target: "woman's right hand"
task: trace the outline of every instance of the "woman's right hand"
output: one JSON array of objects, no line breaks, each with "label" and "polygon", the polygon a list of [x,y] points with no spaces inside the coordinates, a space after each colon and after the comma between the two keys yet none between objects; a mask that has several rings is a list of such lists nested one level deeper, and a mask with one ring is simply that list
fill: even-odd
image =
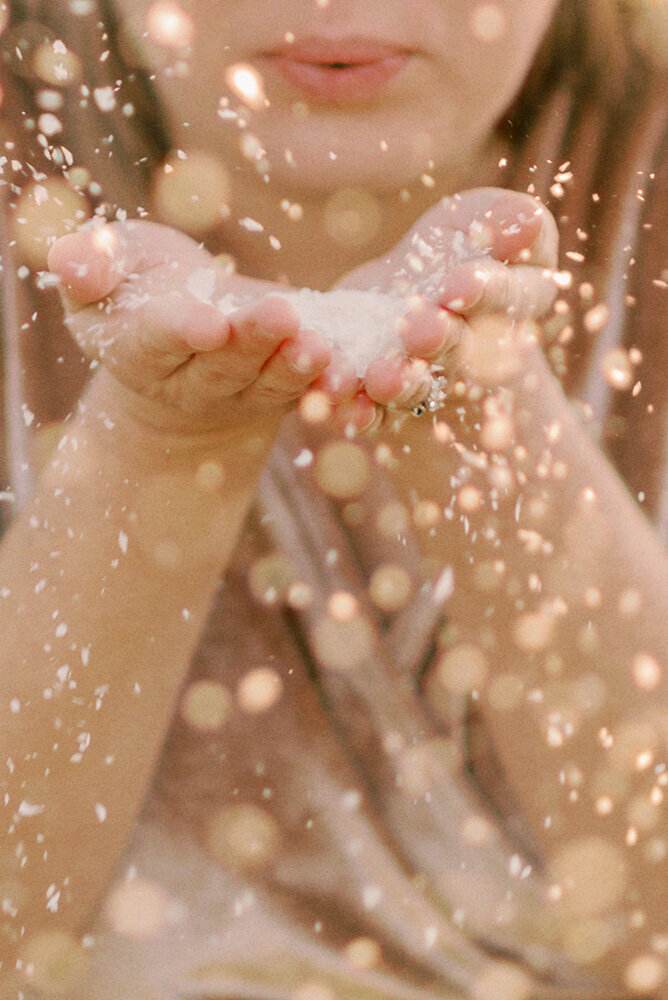
[{"label": "woman's right hand", "polygon": [[[353,396],[358,381],[334,362],[329,348],[315,332],[300,327],[299,317],[291,304],[280,296],[281,286],[228,274],[218,261],[186,235],[162,225],[139,220],[88,228],[58,239],[49,253],[49,267],[60,279],[68,327],[84,352],[112,373],[114,390],[132,417],[158,429],[190,433],[220,429],[241,431],[251,423],[277,423],[282,415],[314,382],[331,392],[335,402]],[[245,304],[225,315],[215,304],[227,292]]]}]

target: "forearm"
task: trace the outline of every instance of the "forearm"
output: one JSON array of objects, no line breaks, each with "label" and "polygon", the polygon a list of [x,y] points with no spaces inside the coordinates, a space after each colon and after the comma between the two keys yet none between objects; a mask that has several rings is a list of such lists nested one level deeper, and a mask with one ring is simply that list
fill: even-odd
[{"label": "forearm", "polygon": [[[666,626],[667,564],[663,546],[614,471],[589,438],[541,359],[535,357],[530,366],[486,406],[468,408],[464,423],[452,420],[457,442],[439,445],[418,420],[410,425],[412,466],[420,498],[436,500],[446,515],[424,539],[425,552],[452,569],[454,586],[445,606],[447,624],[440,638],[440,657],[425,690],[434,703],[457,692],[472,696],[468,703],[484,723],[540,851],[554,895],[546,898],[546,918],[552,915],[553,942],[574,956],[591,920],[603,942],[600,955],[586,960],[624,989],[627,965],[639,954],[652,952],[652,941],[664,922],[664,891],[656,860],[666,829],[660,771],[667,718],[665,663],[668,658]],[[642,921],[629,933],[635,911],[642,911]]]},{"label": "forearm", "polygon": [[[111,407],[106,375],[91,387],[80,416],[71,423],[32,503],[10,532],[2,547],[2,721],[5,853],[25,856],[16,872],[25,898],[14,920],[17,932],[25,925],[27,935],[44,925],[82,927],[120,852],[144,794],[217,581],[232,552],[274,432],[268,431],[243,437],[214,433],[190,437],[138,428],[137,422]],[[56,913],[47,908],[47,891],[52,884],[60,894]]]}]

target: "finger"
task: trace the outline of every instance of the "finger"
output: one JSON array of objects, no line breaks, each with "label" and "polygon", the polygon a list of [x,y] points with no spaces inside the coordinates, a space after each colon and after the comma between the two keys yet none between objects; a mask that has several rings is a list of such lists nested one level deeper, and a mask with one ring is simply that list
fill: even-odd
[{"label": "finger", "polygon": [[334,427],[349,437],[358,434],[371,432],[382,422],[383,410],[366,394],[365,390],[360,390],[352,399],[346,400],[336,407],[333,413],[332,422]]},{"label": "finger", "polygon": [[108,366],[121,381],[136,388],[166,377],[198,351],[213,351],[222,347],[228,339],[230,327],[227,317],[213,306],[193,301],[176,293],[152,298],[149,303],[137,302],[131,308],[127,302],[123,305],[89,306],[68,317],[67,325],[84,353]]},{"label": "finger", "polygon": [[474,246],[498,260],[509,262],[531,262],[543,267],[555,267],[557,262],[558,233],[555,221],[547,209],[536,199],[526,194],[494,188],[480,188],[445,199],[442,203],[445,214],[445,225],[464,231]]},{"label": "finger", "polygon": [[166,226],[141,220],[134,220],[124,223],[113,223],[84,228],[75,233],[68,234],[55,241],[49,252],[48,267],[59,278],[68,304],[73,310],[107,297],[126,279],[132,275],[172,261],[191,267],[201,266],[204,261],[210,262],[209,255],[190,238]]},{"label": "finger", "polygon": [[400,325],[400,334],[402,343],[407,355],[422,358],[430,359],[438,355],[443,355],[455,349],[461,343],[464,321],[461,317],[420,299],[417,304],[407,312]]},{"label": "finger", "polygon": [[189,367],[189,376],[196,381],[202,379],[202,384],[214,388],[217,392],[228,395],[244,390],[256,380],[265,365],[284,341],[295,338],[299,331],[299,317],[293,306],[279,295],[270,295],[256,302],[240,308],[226,316],[229,326],[229,338],[223,350],[199,355],[193,359]]},{"label": "finger", "polygon": [[318,389],[325,393],[331,402],[335,405],[352,398],[361,390],[361,380],[351,366],[339,351],[333,350],[332,359],[329,365],[315,381],[313,387]]},{"label": "finger", "polygon": [[369,368],[365,377],[365,388],[368,395],[374,402],[401,407],[410,407],[428,395],[432,380],[430,365],[425,360],[418,358],[408,359],[398,355],[374,362]]},{"label": "finger", "polygon": [[446,309],[469,317],[483,313],[503,313],[514,318],[525,319],[538,319],[548,312],[556,296],[556,289],[551,270],[522,264],[509,266],[488,258],[481,258],[460,265],[449,272],[443,280],[439,297],[441,305]]},{"label": "finger", "polygon": [[277,404],[289,402],[301,396],[326,367],[331,358],[331,350],[313,330],[300,330],[294,338],[283,342],[262,369],[256,380],[245,392],[247,399],[252,395],[253,400],[271,404]]}]

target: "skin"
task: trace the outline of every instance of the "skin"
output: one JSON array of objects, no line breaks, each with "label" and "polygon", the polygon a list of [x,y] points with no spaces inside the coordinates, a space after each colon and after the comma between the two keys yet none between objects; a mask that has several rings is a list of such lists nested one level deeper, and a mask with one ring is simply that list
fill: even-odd
[{"label": "skin", "polygon": [[[665,683],[648,693],[632,683],[628,666],[637,649],[668,657],[661,604],[668,587],[665,555],[615,475],[582,431],[534,341],[535,329],[518,321],[543,315],[555,293],[549,273],[556,260],[556,227],[531,198],[475,186],[488,167],[493,121],[518,88],[556,4],[550,0],[504,0],[507,27],[503,44],[483,43],[470,36],[470,3],[396,0],[379,6],[334,0],[326,8],[301,0],[266,0],[259,20],[256,2],[187,6],[196,28],[186,85],[175,76],[175,54],[146,49],[178,143],[219,156],[230,169],[232,220],[249,214],[282,240],[278,258],[232,222],[209,234],[204,247],[173,230],[142,221],[64,237],[51,248],[50,267],[61,279],[69,329],[101,367],[30,505],[2,545],[0,566],[9,595],[3,599],[3,705],[18,697],[23,708],[3,718],[1,758],[20,762],[6,780],[9,822],[19,800],[43,803],[44,812],[16,823],[9,841],[28,845],[17,924],[28,939],[47,925],[77,933],[87,927],[147,791],[213,592],[234,550],[258,479],[285,413],[314,385],[328,390],[343,422],[358,430],[385,419],[369,446],[386,445],[397,490],[409,510],[422,497],[443,509],[453,504],[453,482],[464,473],[481,492],[481,508],[443,522],[421,541],[425,557],[452,567],[457,585],[446,609],[457,641],[478,643],[482,621],[495,625],[490,671],[535,678],[535,657],[517,644],[518,611],[541,613],[572,587],[572,532],[563,531],[565,512],[580,525],[577,558],[605,599],[595,611],[575,593],[550,648],[573,680],[586,670],[578,637],[588,621],[596,628],[596,667],[611,689],[604,723],[611,729],[665,702]],[[305,128],[294,129],[290,94],[267,78],[272,111],[248,118],[275,164],[269,185],[230,152],[229,132],[211,118],[221,87],[208,68],[225,59],[247,61],[285,31],[334,31],[342,22],[364,33],[405,33],[418,54],[396,88],[365,108],[310,107]],[[280,297],[280,280],[317,287],[392,288],[417,235],[430,240],[437,224],[445,249],[463,238],[471,254],[434,289],[416,282],[417,307],[407,313],[403,357],[379,360],[360,387]],[[627,827],[623,803],[604,819],[582,806],[566,808],[548,830],[543,802],[557,786],[559,769],[576,764],[586,776],[600,765],[599,718],[589,719],[563,750],[547,750],[539,719],[496,712],[485,694],[480,704],[516,795],[549,866],[578,835],[623,845]],[[390,206],[375,241],[361,248],[312,245],[332,189],[342,184],[364,186]],[[644,927],[591,967],[625,996],[624,968],[662,926],[664,907],[654,870],[637,853],[629,862],[628,879],[646,909]],[[249,306],[227,318],[189,296],[186,278],[200,267],[219,267],[211,254],[224,246],[234,252],[243,275],[218,271],[219,289],[255,295]],[[394,420],[423,390],[413,361],[436,362],[469,390],[449,397],[437,421]],[[187,558],[163,573],[157,586],[150,529],[137,514],[155,479],[161,483],[156,516],[175,519]],[[511,587],[484,593],[476,583],[475,566],[501,551]],[[41,696],[63,662],[70,662],[77,697],[64,692],[57,702],[60,738],[54,740],[54,703]],[[429,136],[436,186],[417,183],[425,154],[409,155],[417,129]],[[626,619],[620,635],[618,598],[629,587],[637,588],[647,615]],[[489,444],[489,407],[510,417],[511,441]],[[72,782],[71,737],[83,728],[94,735]],[[44,914],[45,891],[70,879],[57,916]],[[279,203],[284,196],[303,204],[303,223],[289,225]],[[198,486],[200,470],[220,467],[223,481],[211,490]],[[551,543],[551,555],[527,551],[527,531]],[[596,558],[592,516],[606,534],[606,559]],[[282,149],[298,140],[297,168],[281,166]],[[567,475],[544,478],[540,468],[558,460]],[[33,567],[49,566],[47,585],[36,589]],[[25,946],[5,940],[10,968]],[[100,685],[109,685],[102,712],[92,709]],[[141,5],[121,0],[120,13],[143,13]],[[96,821],[91,802],[107,807],[105,824]],[[69,629],[54,636],[54,607]],[[639,792],[642,776],[633,775],[628,799]],[[578,924],[577,906],[557,919]],[[140,293],[142,308],[130,307],[127,293]],[[473,237],[485,225],[485,253]],[[334,133],[340,158],[328,158]],[[386,159],[376,153],[381,139],[389,145]],[[72,654],[88,648],[85,666]],[[467,467],[466,453],[485,460]],[[32,835],[43,832],[48,854]]]},{"label": "skin", "polygon": [[[154,84],[162,98],[174,139],[179,148],[205,150],[230,168],[232,222],[221,230],[221,246],[235,254],[242,272],[273,280],[285,274],[292,284],[326,288],[352,267],[391,248],[436,198],[482,183],[503,152],[492,137],[493,126],[520,86],[556,7],[556,0],[503,0],[497,6],[505,29],[497,42],[483,41],[472,28],[472,4],[430,0],[378,4],[333,0],[326,8],[310,0],[273,0],[264,4],[260,20],[253,0],[185,2],[180,6],[192,27],[192,43],[183,50],[155,45],[146,31],[147,1],[119,0],[117,8],[156,74]],[[340,104],[312,99],[284,80],[263,53],[281,43],[288,31],[296,41],[315,35],[330,39],[358,35],[407,47],[410,57],[401,72],[376,100]],[[382,224],[374,240],[361,247],[342,246],[328,239],[322,216],[329,196],[339,187],[362,187],[368,196],[381,196]],[[244,105],[225,83],[225,71],[237,64],[251,67],[261,78],[270,107],[256,111]],[[257,136],[270,164],[268,184],[237,150],[242,131]],[[280,255],[243,231],[234,221],[247,215],[260,222],[282,242]],[[241,107],[248,124],[245,130],[215,114],[222,96],[230,99],[232,108]],[[304,220],[296,226],[279,206],[285,198],[302,206]],[[324,242],[317,260],[308,251],[308,234],[316,230]],[[420,178],[425,172],[435,178],[436,188],[426,189]],[[411,192],[407,202],[398,196],[402,188]],[[285,149],[294,156],[286,163]],[[295,104],[302,106],[296,119]]]}]

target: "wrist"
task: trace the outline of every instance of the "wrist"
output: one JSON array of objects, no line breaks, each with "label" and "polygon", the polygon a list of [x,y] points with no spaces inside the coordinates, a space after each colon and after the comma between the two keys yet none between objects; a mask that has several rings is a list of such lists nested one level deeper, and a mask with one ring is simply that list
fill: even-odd
[{"label": "wrist", "polygon": [[110,462],[118,462],[132,475],[147,471],[151,474],[182,469],[187,472],[210,460],[222,462],[230,471],[234,470],[234,482],[243,483],[256,477],[256,467],[261,468],[274,442],[283,413],[266,414],[235,423],[216,423],[188,417],[159,402],[143,398],[117,382],[106,369],[101,369],[96,375],[80,404],[74,423],[89,446],[107,456]]}]

